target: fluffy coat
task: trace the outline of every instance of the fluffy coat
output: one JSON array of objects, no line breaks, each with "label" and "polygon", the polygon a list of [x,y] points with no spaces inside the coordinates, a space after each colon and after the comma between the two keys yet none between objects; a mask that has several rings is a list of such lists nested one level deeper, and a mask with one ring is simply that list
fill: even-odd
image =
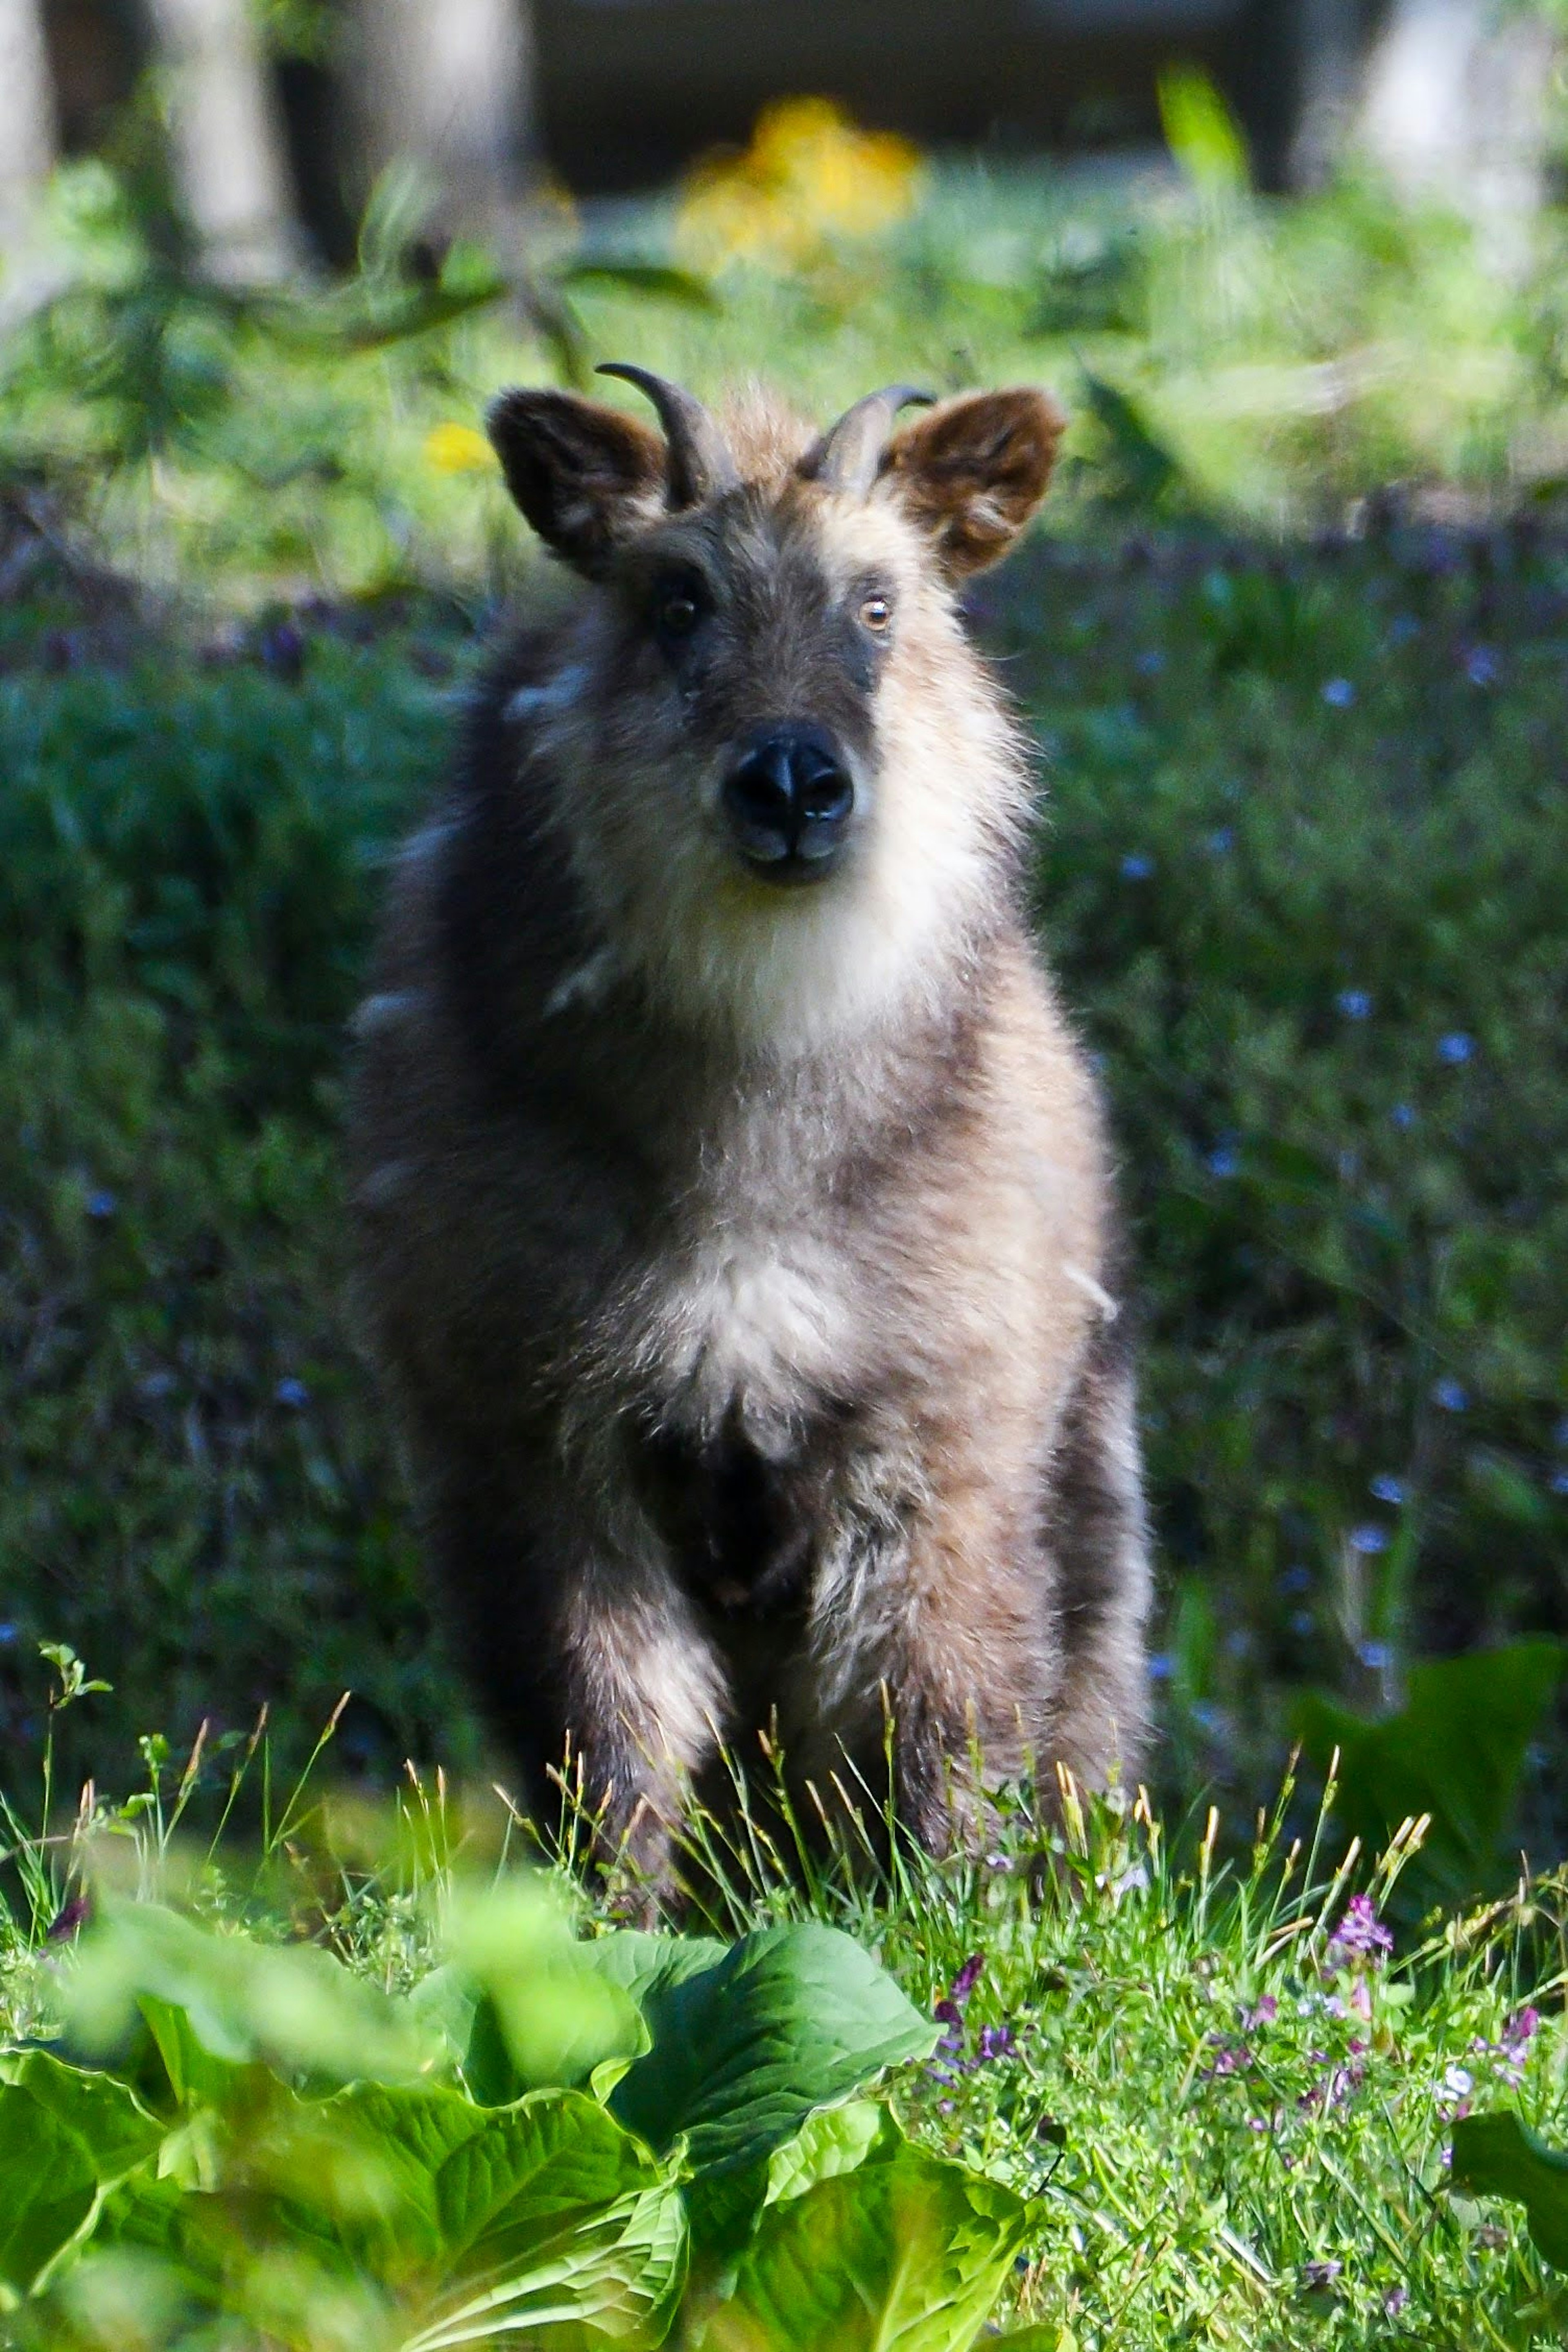
[{"label": "fluffy coat", "polygon": [[[582,584],[495,661],[475,698],[447,797],[396,866],[374,992],[360,1013],[351,1169],[366,1321],[399,1414],[436,1572],[475,1684],[536,1805],[570,1741],[605,1842],[661,1885],[686,1790],[728,1741],[774,1721],[787,1759],[821,1791],[849,1769],[875,1784],[890,1722],[896,1804],[917,1835],[939,1847],[968,1816],[967,1758],[996,1779],[1061,1762],[1091,1784],[1138,1753],[1148,1574],[1131,1369],[1118,1307],[1107,1141],[1094,1081],[1030,940],[1020,889],[1030,762],[1005,698],[963,633],[956,583],[1007,546],[1046,487],[1061,419],[1042,394],[1019,391],[947,402],[837,476],[805,425],[760,394],[734,404],[696,456],[619,410],[548,392],[507,394],[491,425],[517,502]],[[722,783],[746,730],[784,717],[827,730],[855,782],[854,830],[840,865],[798,889],[747,869],[722,824]]]}]

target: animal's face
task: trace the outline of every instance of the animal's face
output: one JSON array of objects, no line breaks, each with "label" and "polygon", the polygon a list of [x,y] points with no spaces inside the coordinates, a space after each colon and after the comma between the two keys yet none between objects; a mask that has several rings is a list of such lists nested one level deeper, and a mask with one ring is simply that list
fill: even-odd
[{"label": "animal's face", "polygon": [[956,579],[1004,551],[1044,491],[1062,420],[1037,392],[982,394],[948,404],[889,438],[898,396],[877,395],[819,439],[771,406],[737,410],[723,426],[662,385],[667,440],[620,412],[556,393],[510,393],[492,411],[491,429],[516,500],[552,549],[596,584],[566,675],[531,698],[574,780],[588,879],[615,940],[634,931],[640,961],[685,959],[693,971],[727,962],[731,984],[814,950],[828,995],[840,981],[826,967],[854,954],[876,965],[969,884],[1017,818],[1018,761],[994,689],[963,639],[952,594]]},{"label": "animal's face", "polygon": [[674,789],[663,804],[670,824],[697,822],[745,872],[771,884],[796,885],[826,878],[869,817],[878,765],[878,708],[896,656],[899,606],[910,584],[892,546],[877,552],[836,546],[817,497],[800,484],[794,493],[742,488],[693,518],[659,526],[634,539],[610,572],[622,677],[637,712],[640,744],[669,762]]}]

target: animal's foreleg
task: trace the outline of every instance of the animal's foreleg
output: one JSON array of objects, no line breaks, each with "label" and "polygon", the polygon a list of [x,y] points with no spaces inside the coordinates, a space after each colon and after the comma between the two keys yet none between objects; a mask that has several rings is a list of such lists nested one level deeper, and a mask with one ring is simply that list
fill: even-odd
[{"label": "animal's foreleg", "polygon": [[534,1463],[524,1465],[500,1449],[488,1457],[445,1463],[428,1507],[434,1554],[464,1659],[494,1730],[522,1775],[521,1797],[538,1821],[552,1822],[569,1801],[594,1824],[594,1846],[601,1860],[628,1864],[655,1899],[668,1873],[670,1845],[687,1780],[714,1751],[728,1702],[721,1667],[688,1602],[650,1544],[640,1550],[605,1522],[605,1514]]},{"label": "animal's foreleg", "polygon": [[1148,1706],[1144,1638],[1152,1578],[1131,1367],[1109,1336],[1088,1367],[1065,1423],[1055,1469],[1053,1543],[1058,1563],[1058,1604],[1063,1654],[1061,1694],[1052,1727],[1051,1754],[1089,1787],[1103,1787],[1114,1769],[1135,1773],[1145,1738]]},{"label": "animal's foreleg", "polygon": [[729,1701],[722,1667],[678,1588],[661,1580],[631,1584],[618,1563],[594,1566],[575,1579],[562,1612],[561,1664],[566,1724],[574,1751],[572,1785],[595,1822],[595,1849],[605,1862],[627,1867],[653,1906],[669,1884],[671,1850],[692,1776],[716,1753]]},{"label": "animal's foreleg", "polygon": [[1053,1675],[1037,1558],[998,1499],[981,1489],[923,1501],[905,1519],[897,1539],[868,1545],[837,1591],[826,1590],[813,1631],[826,1706],[823,1731],[836,1736],[866,1774],[866,1760],[879,1740],[890,1747],[895,1809],[900,1821],[933,1853],[982,1838],[989,1810],[984,1790],[1016,1777],[1033,1761],[1048,1717]]}]

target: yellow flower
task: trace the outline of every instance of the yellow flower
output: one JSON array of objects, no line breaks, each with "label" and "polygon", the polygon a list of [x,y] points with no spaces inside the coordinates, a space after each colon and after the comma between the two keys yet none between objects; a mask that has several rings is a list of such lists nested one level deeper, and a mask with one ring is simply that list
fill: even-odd
[{"label": "yellow flower", "polygon": [[749,148],[738,156],[714,156],[700,163],[688,178],[678,219],[678,236],[684,252],[698,265],[716,268],[741,258],[781,268],[806,267],[826,257],[836,240],[876,237],[910,212],[919,194],[921,164],[917,151],[896,135],[861,131],[834,102],[816,97],[780,101],[760,116]]},{"label": "yellow flower", "polygon": [[451,474],[493,470],[498,461],[489,443],[481,433],[469,426],[452,421],[436,425],[426,436],[422,449],[426,462],[437,471]]}]

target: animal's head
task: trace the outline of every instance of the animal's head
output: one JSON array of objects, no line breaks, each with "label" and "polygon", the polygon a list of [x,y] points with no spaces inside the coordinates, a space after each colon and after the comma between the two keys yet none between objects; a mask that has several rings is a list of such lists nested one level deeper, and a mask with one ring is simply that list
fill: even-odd
[{"label": "animal's head", "polygon": [[[572,772],[587,874],[615,947],[697,995],[726,997],[747,1029],[773,1028],[809,981],[802,959],[816,956],[816,1019],[798,1003],[796,1028],[817,1033],[849,994],[879,994],[938,923],[978,904],[1016,831],[1024,799],[1016,746],[995,689],[965,641],[955,606],[957,583],[1005,553],[1045,493],[1064,419],[1047,395],[1029,388],[967,395],[938,404],[903,386],[868,396],[820,435],[758,396],[717,418],[679,389],[637,369],[613,368],[648,394],[663,431],[611,406],[549,390],[508,392],[491,408],[489,426],[516,503],[550,549],[593,584],[566,676],[531,698],[552,746]],[[919,402],[927,412],[900,425],[900,412]]]}]

